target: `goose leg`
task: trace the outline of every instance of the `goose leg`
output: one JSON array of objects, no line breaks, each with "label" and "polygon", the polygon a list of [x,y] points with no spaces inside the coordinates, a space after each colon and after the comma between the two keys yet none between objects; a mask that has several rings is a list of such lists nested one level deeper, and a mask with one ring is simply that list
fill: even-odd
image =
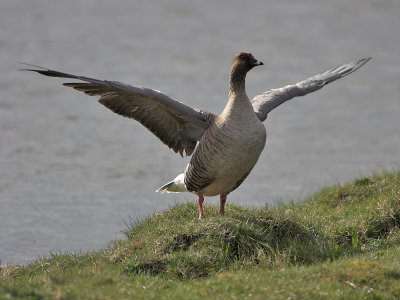
[{"label": "goose leg", "polygon": [[224,215],[224,207],[226,202],[227,196],[228,195],[220,195],[220,209],[219,213],[220,215]]},{"label": "goose leg", "polygon": [[202,195],[198,195],[198,199],[199,213],[199,219],[201,219],[205,218],[203,210],[203,206],[204,198]]}]

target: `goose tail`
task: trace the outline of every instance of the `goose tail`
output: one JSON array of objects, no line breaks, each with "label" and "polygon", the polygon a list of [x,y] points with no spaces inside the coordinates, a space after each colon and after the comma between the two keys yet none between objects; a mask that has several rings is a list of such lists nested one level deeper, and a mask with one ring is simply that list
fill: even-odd
[{"label": "goose tail", "polygon": [[172,181],[164,185],[157,190],[155,191],[158,192],[165,193],[163,192],[171,193],[188,192],[184,183],[184,173],[181,173]]}]

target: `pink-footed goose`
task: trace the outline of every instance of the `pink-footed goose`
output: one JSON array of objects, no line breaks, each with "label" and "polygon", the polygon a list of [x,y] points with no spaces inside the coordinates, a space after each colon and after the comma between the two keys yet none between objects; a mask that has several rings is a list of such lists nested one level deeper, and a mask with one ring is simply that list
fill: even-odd
[{"label": "pink-footed goose", "polygon": [[224,214],[224,207],[227,195],[238,187],[246,178],[256,163],[264,147],[266,139],[266,132],[262,122],[266,119],[269,112],[286,101],[297,96],[302,96],[319,89],[328,84],[353,72],[369,61],[370,57],[339,66],[295,84],[265,92],[255,97],[250,101],[245,90],[245,79],[247,72],[263,63],[255,59],[252,54],[243,52],[234,56],[230,73],[228,102],[222,113],[217,115],[201,110],[192,108],[156,90],[147,88],[129,85],[114,81],[106,81],[64,73],[31,65],[39,69],[23,69],[29,71],[34,71],[47,76],[76,79],[84,82],[64,83],[64,85],[83,92],[91,96],[96,95],[100,96],[99,102],[117,114],[137,120],[147,128],[172,150],[182,156],[185,151],[187,156],[193,155],[185,170],[172,181],[157,190],[159,192],[192,192],[198,195],[199,219],[204,218],[203,207],[204,196],[211,196],[220,195],[220,214]]}]

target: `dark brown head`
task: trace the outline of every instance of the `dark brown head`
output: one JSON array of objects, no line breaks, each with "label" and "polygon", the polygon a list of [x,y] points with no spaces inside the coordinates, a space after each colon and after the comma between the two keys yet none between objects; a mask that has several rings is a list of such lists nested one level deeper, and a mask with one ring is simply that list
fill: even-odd
[{"label": "dark brown head", "polygon": [[254,67],[256,66],[263,65],[263,63],[256,59],[255,59],[251,53],[243,52],[236,54],[233,60],[232,67],[232,72],[235,68],[236,73],[238,71],[245,74]]}]

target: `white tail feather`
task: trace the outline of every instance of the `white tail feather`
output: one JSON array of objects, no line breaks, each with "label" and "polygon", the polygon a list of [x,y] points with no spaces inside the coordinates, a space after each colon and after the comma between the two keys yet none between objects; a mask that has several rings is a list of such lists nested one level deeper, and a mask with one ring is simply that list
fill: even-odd
[{"label": "white tail feather", "polygon": [[184,183],[184,173],[181,173],[172,181],[159,188],[156,192],[164,192],[171,193],[188,192]]}]

